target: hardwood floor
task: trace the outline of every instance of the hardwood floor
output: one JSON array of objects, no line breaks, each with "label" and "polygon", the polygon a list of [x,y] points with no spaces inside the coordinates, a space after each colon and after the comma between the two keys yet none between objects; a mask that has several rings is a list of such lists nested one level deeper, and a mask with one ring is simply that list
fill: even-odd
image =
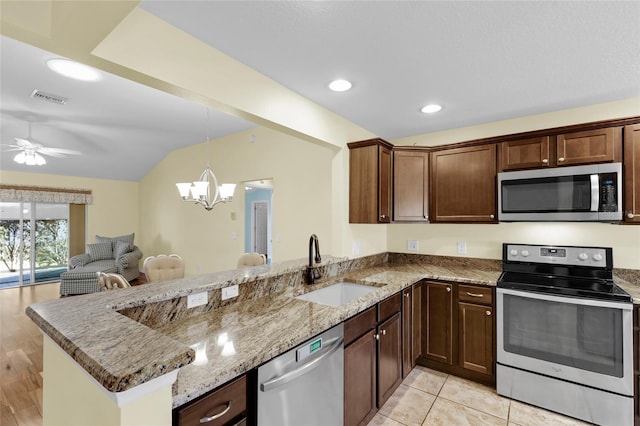
[{"label": "hardwood floor", "polygon": [[59,283],[52,283],[0,290],[0,425],[4,426],[19,425],[42,425],[42,371],[43,359],[42,346],[43,338],[37,326],[25,315],[25,309],[30,304],[41,301],[59,298]]},{"label": "hardwood floor", "polygon": [[[42,401],[43,337],[38,327],[25,314],[26,306],[36,302],[59,298],[60,282],[5,289],[0,290],[0,426],[21,426],[42,425]],[[141,273],[139,278],[130,283],[134,286],[147,283],[145,275]]]}]

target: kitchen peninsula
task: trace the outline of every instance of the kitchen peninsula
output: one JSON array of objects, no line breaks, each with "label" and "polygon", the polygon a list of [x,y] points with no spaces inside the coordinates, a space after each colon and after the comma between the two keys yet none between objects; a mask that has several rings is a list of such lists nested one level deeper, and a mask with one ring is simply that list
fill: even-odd
[{"label": "kitchen peninsula", "polygon": [[[172,424],[172,410],[209,392],[310,338],[424,279],[494,287],[500,272],[500,262],[495,260],[386,253],[363,258],[352,259],[323,256],[322,280],[312,288],[320,288],[341,279],[376,286],[377,290],[340,307],[325,306],[292,298],[311,289],[302,283],[306,260],[302,259],[139,286],[129,289],[86,295],[34,304],[27,309],[27,314],[45,333],[44,352],[44,424],[80,424],[89,417],[97,424]],[[640,280],[634,273],[616,276],[616,282],[640,302]],[[207,305],[187,309],[187,295],[208,292]],[[221,288],[239,284],[239,297],[221,301]]]}]

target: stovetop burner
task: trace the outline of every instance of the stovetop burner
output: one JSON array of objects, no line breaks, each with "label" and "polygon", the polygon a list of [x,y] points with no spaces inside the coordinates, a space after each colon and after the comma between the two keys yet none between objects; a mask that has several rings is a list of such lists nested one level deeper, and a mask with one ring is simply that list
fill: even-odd
[{"label": "stovetop burner", "polygon": [[613,262],[612,249],[599,247],[547,246],[512,244],[505,244],[503,246],[503,271],[497,283],[498,287],[563,296],[617,301],[622,302],[632,302],[632,297],[613,282]]}]

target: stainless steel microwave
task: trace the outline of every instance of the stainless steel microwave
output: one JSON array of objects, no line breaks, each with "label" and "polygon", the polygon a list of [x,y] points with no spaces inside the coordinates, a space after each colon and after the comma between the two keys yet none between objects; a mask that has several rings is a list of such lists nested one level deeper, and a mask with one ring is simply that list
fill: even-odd
[{"label": "stainless steel microwave", "polygon": [[593,221],[612,222],[622,220],[622,163],[607,163],[591,165],[507,172],[498,173],[498,220],[503,221]]}]

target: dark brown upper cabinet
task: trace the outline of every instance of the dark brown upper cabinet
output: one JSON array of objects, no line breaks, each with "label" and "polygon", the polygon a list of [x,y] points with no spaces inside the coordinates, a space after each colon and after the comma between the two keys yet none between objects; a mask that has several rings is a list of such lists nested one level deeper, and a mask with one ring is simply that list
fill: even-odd
[{"label": "dark brown upper cabinet", "polygon": [[624,219],[625,223],[640,223],[640,124],[625,126],[624,131],[624,181],[623,185],[624,191]]},{"label": "dark brown upper cabinet", "polygon": [[622,127],[611,127],[572,133],[560,134],[556,136],[556,167],[566,166],[621,161],[622,157],[621,149],[622,131]]},{"label": "dark brown upper cabinet", "polygon": [[430,222],[496,222],[496,144],[487,144],[431,152],[430,195]]},{"label": "dark brown upper cabinet", "polygon": [[429,168],[429,153],[425,151],[398,150],[394,150],[393,155],[393,203],[394,207],[393,212],[393,217],[394,221],[405,221],[424,222],[428,221],[428,190]]},{"label": "dark brown upper cabinet", "polygon": [[391,219],[392,179],[392,145],[381,139],[371,139],[363,141],[349,143],[350,154],[349,191],[349,223],[389,223]]}]

